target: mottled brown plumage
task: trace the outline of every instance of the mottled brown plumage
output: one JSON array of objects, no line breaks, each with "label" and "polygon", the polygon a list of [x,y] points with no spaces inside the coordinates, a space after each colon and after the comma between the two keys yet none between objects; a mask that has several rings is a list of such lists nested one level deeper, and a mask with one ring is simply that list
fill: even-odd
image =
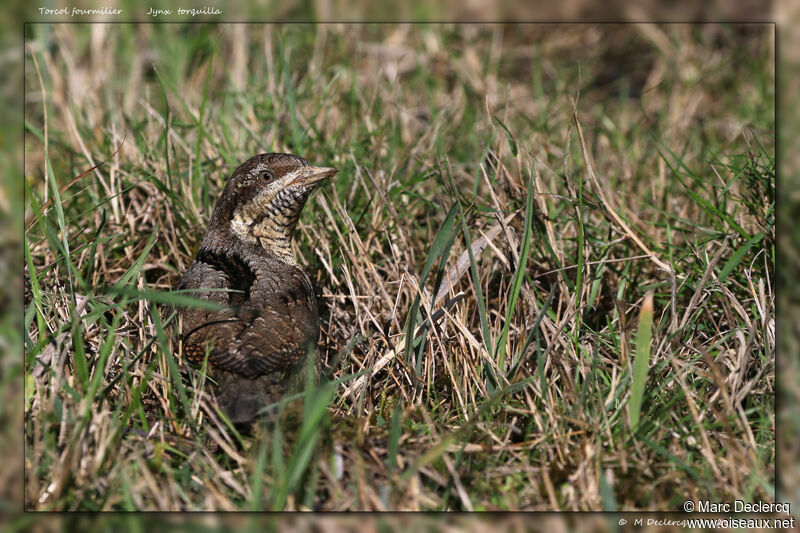
[{"label": "mottled brown plumage", "polygon": [[196,257],[176,289],[217,289],[213,291],[198,290],[192,294],[197,297],[225,305],[225,310],[215,311],[197,308],[179,309],[181,328],[180,338],[184,355],[192,363],[203,363],[207,352],[212,376],[219,384],[217,398],[221,408],[234,423],[249,423],[265,403],[276,399],[282,394],[288,373],[307,354],[315,350],[319,334],[318,311],[310,279],[296,263],[291,251],[291,239],[306,199],[322,180],[336,173],[336,169],[310,166],[304,158],[290,154],[260,154],[248,160],[233,173],[219,199]]}]

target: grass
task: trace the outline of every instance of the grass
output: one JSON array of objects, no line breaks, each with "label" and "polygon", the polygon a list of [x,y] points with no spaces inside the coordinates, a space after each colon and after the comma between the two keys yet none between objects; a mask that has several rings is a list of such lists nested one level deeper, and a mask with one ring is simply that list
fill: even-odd
[{"label": "grass", "polygon": [[[32,25],[26,26],[25,297],[25,507],[32,510],[517,510],[677,510],[685,499],[775,499],[775,168],[773,27],[756,25],[580,26],[516,25]],[[186,365],[171,349],[172,305],[191,301],[171,291],[194,256],[217,197],[234,166],[262,151],[289,151],[341,169],[335,180],[310,198],[296,235],[296,254],[318,291],[322,328],[318,353],[327,368],[318,383],[299,380],[297,393],[281,402],[279,422],[242,435],[220,417],[204,369]]]}]

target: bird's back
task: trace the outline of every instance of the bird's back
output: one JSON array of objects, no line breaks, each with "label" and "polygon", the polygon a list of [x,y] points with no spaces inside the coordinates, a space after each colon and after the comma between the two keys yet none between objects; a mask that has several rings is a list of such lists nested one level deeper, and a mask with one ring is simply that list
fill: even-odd
[{"label": "bird's back", "polygon": [[179,284],[177,289],[214,289],[207,291],[197,291],[194,296],[228,306],[225,310],[210,310],[198,308],[185,308],[180,310],[184,353],[192,362],[201,363],[208,352],[209,365],[252,379],[269,373],[288,369],[315,347],[319,334],[318,312],[314,292],[307,275],[298,267],[261,254],[255,255],[230,250],[210,253],[200,253]]}]

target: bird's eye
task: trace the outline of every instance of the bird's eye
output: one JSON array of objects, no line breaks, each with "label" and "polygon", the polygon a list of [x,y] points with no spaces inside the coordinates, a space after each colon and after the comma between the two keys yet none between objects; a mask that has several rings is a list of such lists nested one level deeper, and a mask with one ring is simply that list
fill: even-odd
[{"label": "bird's eye", "polygon": [[260,175],[261,178],[267,181],[275,180],[275,176],[273,172],[269,170],[265,170],[267,171],[262,171]]}]

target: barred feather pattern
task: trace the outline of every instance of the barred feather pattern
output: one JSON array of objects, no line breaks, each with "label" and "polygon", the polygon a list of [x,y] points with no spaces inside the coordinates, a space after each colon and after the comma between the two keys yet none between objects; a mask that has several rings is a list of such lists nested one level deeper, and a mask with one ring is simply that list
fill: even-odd
[{"label": "barred feather pattern", "polygon": [[[244,258],[238,250],[202,250],[179,284],[177,289],[198,289],[194,297],[226,305],[227,309],[219,311],[191,308],[181,310],[183,352],[188,360],[194,363],[203,363],[208,352],[208,361],[211,366],[253,379],[265,374],[287,370],[300,361],[315,346],[319,335],[318,312],[312,286],[306,274],[298,268],[266,255]],[[216,289],[208,292],[200,289]]]},{"label": "barred feather pattern", "polygon": [[223,305],[222,311],[188,307],[179,309],[180,338],[183,353],[190,362],[199,363],[208,360],[211,375],[218,383],[217,399],[220,405],[234,423],[245,423],[255,417],[266,402],[279,396],[294,368],[306,355],[315,353],[319,332],[318,310],[311,282],[295,261],[290,246],[294,230],[308,196],[322,180],[336,173],[337,169],[310,166],[306,160],[296,155],[271,153],[254,156],[237,168],[227,183],[216,205],[196,258],[184,275],[176,289],[192,290],[195,297]]}]

